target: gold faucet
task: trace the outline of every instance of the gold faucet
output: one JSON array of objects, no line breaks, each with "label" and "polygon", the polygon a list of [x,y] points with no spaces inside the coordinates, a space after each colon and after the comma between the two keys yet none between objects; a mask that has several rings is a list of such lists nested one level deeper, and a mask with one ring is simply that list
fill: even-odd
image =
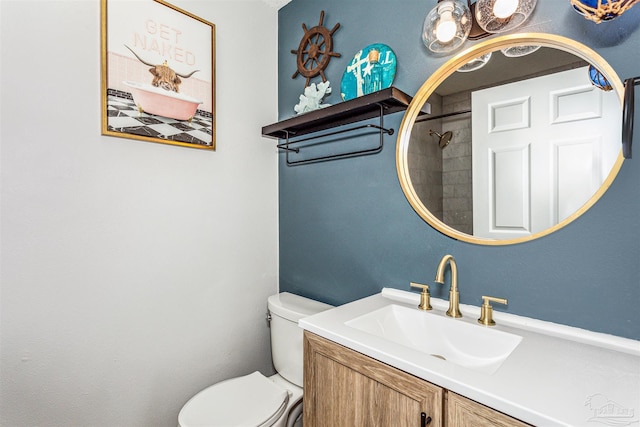
[{"label": "gold faucet", "polygon": [[432,306],[430,304],[430,299],[429,286],[412,282],[409,283],[411,287],[419,288],[423,289],[420,295],[420,302],[418,308],[425,311],[432,310]]},{"label": "gold faucet", "polygon": [[435,279],[435,283],[444,284],[444,270],[448,262],[451,270],[451,283],[449,295],[449,308],[446,314],[451,317],[456,318],[463,317],[459,309],[459,293],[457,283],[457,266],[454,257],[451,255],[445,255],[441,260],[438,265]]},{"label": "gold faucet", "polygon": [[483,302],[481,309],[481,315],[479,319],[478,318],[478,323],[482,324],[486,326],[493,326],[496,324],[493,318],[493,309],[490,303],[493,302],[503,304],[508,304],[507,299],[500,298],[488,296],[482,296]]}]

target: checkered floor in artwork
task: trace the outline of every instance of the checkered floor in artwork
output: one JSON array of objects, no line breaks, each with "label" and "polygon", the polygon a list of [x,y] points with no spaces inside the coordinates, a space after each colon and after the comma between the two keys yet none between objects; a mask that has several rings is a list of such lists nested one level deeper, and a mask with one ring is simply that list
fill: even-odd
[{"label": "checkered floor in artwork", "polygon": [[108,129],[111,131],[137,135],[208,146],[212,146],[212,119],[198,114],[189,122],[139,112],[133,100],[108,94],[107,104]]}]

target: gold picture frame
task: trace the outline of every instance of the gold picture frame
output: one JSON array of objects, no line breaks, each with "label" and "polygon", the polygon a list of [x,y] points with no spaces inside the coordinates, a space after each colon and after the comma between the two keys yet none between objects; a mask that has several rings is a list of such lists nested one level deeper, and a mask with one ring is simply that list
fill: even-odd
[{"label": "gold picture frame", "polygon": [[214,151],[216,147],[215,128],[215,25],[162,0],[131,1],[123,0],[101,0],[101,68],[102,134],[112,136]]}]

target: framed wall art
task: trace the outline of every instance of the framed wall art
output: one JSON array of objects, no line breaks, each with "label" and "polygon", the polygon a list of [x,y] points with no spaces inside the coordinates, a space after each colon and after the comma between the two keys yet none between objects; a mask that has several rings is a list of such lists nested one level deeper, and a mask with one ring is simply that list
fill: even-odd
[{"label": "framed wall art", "polygon": [[395,53],[389,46],[380,43],[376,43],[367,46],[356,53],[351,61],[347,66],[343,74],[341,82],[341,95],[344,101],[350,100],[372,92],[387,88],[391,86],[395,77],[397,65],[397,61]]},{"label": "framed wall art", "polygon": [[162,0],[101,0],[101,32],[102,134],[106,135],[215,151],[215,25]]}]

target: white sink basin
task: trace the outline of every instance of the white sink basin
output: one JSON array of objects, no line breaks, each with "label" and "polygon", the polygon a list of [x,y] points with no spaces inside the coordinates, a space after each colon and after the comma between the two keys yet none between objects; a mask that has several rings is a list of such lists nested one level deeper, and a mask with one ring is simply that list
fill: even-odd
[{"label": "white sink basin", "polygon": [[394,343],[402,345],[454,364],[485,373],[491,374],[497,370],[522,340],[520,336],[486,327],[460,319],[448,318],[442,315],[394,304],[390,304],[371,312],[346,321],[344,325],[382,338]]}]

